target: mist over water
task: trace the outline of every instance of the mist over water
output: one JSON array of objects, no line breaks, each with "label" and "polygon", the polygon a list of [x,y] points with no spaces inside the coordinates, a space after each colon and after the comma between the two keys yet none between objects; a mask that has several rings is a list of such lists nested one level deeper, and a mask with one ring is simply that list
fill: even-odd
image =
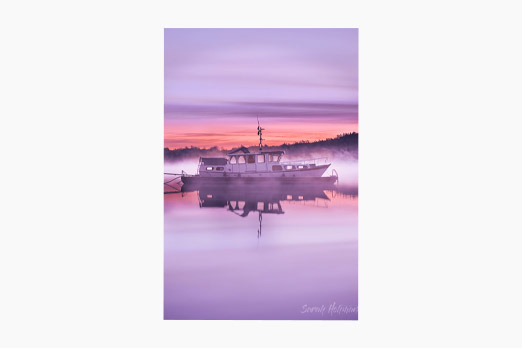
[{"label": "mist over water", "polygon": [[183,170],[188,174],[196,174],[199,158],[195,158],[193,159],[187,159],[180,161],[170,161],[164,163],[164,173],[170,173],[181,174]]}]

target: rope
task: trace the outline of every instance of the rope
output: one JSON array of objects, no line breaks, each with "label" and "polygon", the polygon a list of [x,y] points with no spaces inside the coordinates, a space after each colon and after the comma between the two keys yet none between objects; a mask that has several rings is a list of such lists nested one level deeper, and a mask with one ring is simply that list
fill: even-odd
[{"label": "rope", "polygon": [[163,183],[166,184],[167,184],[175,180],[180,179],[179,175],[178,177],[176,177],[166,182]]}]

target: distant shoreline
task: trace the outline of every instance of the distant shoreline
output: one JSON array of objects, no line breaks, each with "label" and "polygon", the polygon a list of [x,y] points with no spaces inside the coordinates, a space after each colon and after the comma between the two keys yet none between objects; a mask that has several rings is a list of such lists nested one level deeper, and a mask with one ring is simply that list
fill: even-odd
[{"label": "distant shoreline", "polygon": [[[340,134],[336,137],[312,142],[308,141],[297,142],[290,144],[285,143],[277,146],[264,146],[262,150],[284,150],[288,156],[301,156],[306,154],[321,153],[326,153],[335,157],[338,155],[344,155],[348,154],[355,158],[358,158],[358,133],[353,132]],[[172,149],[164,148],[164,161],[177,161],[185,159],[195,158],[205,156],[223,156],[234,149],[225,149],[216,147],[206,148],[192,147],[178,148]],[[258,151],[258,146],[249,146],[248,149],[252,152]]]}]

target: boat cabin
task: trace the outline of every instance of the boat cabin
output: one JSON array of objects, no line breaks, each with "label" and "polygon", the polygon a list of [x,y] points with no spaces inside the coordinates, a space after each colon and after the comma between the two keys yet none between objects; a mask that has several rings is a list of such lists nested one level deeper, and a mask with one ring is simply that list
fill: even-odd
[{"label": "boat cabin", "polygon": [[312,170],[324,166],[317,166],[314,160],[288,162],[280,162],[285,152],[280,150],[272,151],[250,152],[247,148],[242,147],[227,154],[227,158],[200,158],[199,169],[199,174],[203,176],[238,176],[242,175],[249,176],[253,175],[258,176],[271,176],[279,174],[279,176],[292,175]]}]

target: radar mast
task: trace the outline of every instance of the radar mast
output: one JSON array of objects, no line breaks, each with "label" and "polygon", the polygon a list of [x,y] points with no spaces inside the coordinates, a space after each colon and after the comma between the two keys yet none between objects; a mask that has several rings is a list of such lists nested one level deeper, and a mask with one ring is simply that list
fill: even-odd
[{"label": "radar mast", "polygon": [[260,153],[262,150],[262,140],[266,140],[262,138],[262,131],[265,130],[265,129],[261,127],[259,121],[258,116],[256,116],[257,118],[258,125],[257,130],[258,130],[257,134],[259,135],[259,147]]}]

